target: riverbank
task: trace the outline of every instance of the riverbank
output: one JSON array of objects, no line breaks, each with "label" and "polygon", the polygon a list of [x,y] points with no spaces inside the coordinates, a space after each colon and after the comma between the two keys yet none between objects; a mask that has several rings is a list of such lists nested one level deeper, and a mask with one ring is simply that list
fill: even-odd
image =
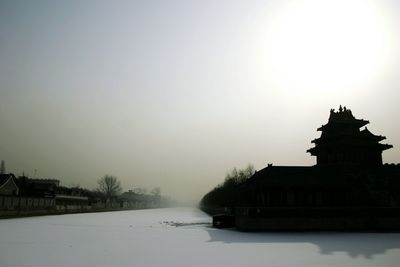
[{"label": "riverbank", "polygon": [[130,208],[110,208],[92,209],[70,210],[18,210],[0,211],[0,219],[10,219],[14,218],[33,217],[37,216],[58,215],[70,214],[89,213],[109,212],[118,211],[141,210],[150,209],[154,209],[150,207],[145,207],[147,208],[138,208],[134,209]]}]

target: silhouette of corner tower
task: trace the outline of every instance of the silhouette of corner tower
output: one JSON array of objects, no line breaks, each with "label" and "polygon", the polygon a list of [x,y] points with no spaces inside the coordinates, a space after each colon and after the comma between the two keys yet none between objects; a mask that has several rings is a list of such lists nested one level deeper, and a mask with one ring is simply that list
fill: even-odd
[{"label": "silhouette of corner tower", "polygon": [[362,119],[356,119],[353,115],[350,109],[340,106],[338,111],[331,109],[328,123],[316,129],[322,132],[321,137],[310,141],[316,145],[306,151],[317,157],[317,165],[349,164],[366,165],[373,165],[377,166],[382,165],[382,152],[393,147],[392,145],[378,143],[387,138],[384,136],[371,134],[367,127],[361,130],[359,129],[370,122]]}]

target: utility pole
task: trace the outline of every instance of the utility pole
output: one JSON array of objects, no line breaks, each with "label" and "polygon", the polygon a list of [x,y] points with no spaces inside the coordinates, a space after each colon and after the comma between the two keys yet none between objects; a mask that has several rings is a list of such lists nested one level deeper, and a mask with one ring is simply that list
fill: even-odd
[{"label": "utility pole", "polygon": [[1,162],[0,170],[0,174],[5,174],[6,171],[5,166],[5,162],[3,159]]}]

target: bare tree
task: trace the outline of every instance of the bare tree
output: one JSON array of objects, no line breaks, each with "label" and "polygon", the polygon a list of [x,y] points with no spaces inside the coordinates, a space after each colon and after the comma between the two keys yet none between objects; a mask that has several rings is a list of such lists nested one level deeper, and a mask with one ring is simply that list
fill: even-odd
[{"label": "bare tree", "polygon": [[241,169],[237,170],[236,167],[234,168],[229,172],[227,174],[223,185],[226,186],[233,186],[242,183],[251,177],[255,172],[253,165],[249,164],[245,169]]},{"label": "bare tree", "polygon": [[109,175],[104,176],[98,180],[98,191],[102,193],[106,196],[106,199],[110,200],[118,195],[122,190],[120,183],[117,178],[117,177]]}]

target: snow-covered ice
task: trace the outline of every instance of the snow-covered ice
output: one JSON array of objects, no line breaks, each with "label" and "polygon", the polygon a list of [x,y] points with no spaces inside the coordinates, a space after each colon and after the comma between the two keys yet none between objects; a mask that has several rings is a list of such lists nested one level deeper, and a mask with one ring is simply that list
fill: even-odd
[{"label": "snow-covered ice", "polygon": [[0,267],[19,267],[32,266],[39,267],[54,266],[61,267],[66,266],[81,267],[156,266],[170,267],[177,266],[265,266],[286,267],[315,266],[391,266],[396,267],[400,266],[400,233],[336,233],[332,232],[276,233],[250,233],[210,228],[211,218],[199,210],[187,208],[162,209],[110,212],[36,217],[0,220]]}]

